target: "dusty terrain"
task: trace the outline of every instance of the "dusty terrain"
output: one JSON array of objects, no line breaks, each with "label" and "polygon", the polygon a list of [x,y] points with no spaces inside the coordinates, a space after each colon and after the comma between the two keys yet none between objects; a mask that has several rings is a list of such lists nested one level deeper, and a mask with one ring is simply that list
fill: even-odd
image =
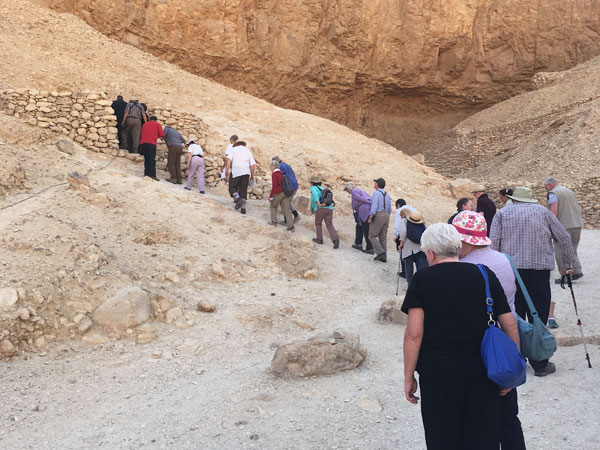
[{"label": "dusty terrain", "polygon": [[[296,167],[305,196],[308,175],[320,173],[334,189],[338,204],[335,222],[343,242],[339,250],[313,244],[312,217],[304,216],[293,235],[269,227],[267,201],[249,201],[247,217],[234,212],[223,185],[208,190],[206,197],[167,183],[143,179],[141,164],[74,146],[73,155],[58,150],[56,143],[62,136],[0,113],[0,240],[0,287],[19,290],[17,315],[0,313],[0,341],[12,343],[14,357],[0,363],[0,449],[138,448],[144,446],[180,448],[343,449],[424,448],[419,411],[402,399],[402,326],[377,323],[378,307],[395,293],[397,260],[375,264],[370,257],[350,248],[354,228],[347,194],[340,192],[346,178],[365,184],[378,175],[388,178],[393,196],[403,195],[432,222],[449,216],[454,202],[448,180],[392,148],[326,120],[283,109],[181,71],[172,65],[105,37],[72,17],[49,12],[22,1],[3,0],[0,12],[0,58],[20,64],[1,73],[0,86],[79,91],[90,90],[141,97],[149,103],[200,114],[207,127],[207,150],[221,153],[228,135],[237,131],[254,149],[263,172],[270,157],[277,154]],[[561,347],[555,358],[560,372],[545,379],[532,379],[521,391],[522,416],[529,448],[594,448],[598,438],[598,377],[584,365],[582,346]],[[287,382],[274,376],[268,367],[278,345],[336,329],[358,333],[368,353],[366,362],[356,370],[327,377]],[[142,343],[140,327],[117,333],[90,323],[95,309],[123,286],[138,286],[170,307],[167,311],[154,309]],[[587,277],[576,285],[581,315],[587,335],[599,335],[597,261],[600,239],[596,231],[584,232],[581,255]],[[565,292],[558,291],[559,336],[577,336],[572,310]],[[67,175],[75,171],[88,176],[90,187],[69,183]],[[195,309],[199,299],[215,303],[217,312],[207,313]],[[592,362],[600,361],[597,344],[590,347]],[[166,317],[174,310],[180,313],[174,321]]]},{"label": "dusty terrain", "polygon": [[238,0],[234,1],[194,0],[145,1],[85,0],[36,0],[41,3],[76,15],[104,34],[135,46],[195,73],[283,106],[326,117],[407,150],[412,149],[428,135],[447,129],[470,114],[528,89],[531,77],[537,72],[564,70],[599,54],[600,10],[596,1],[563,2],[559,0],[532,1],[452,0],[439,1],[393,0],[354,0],[341,2],[314,0],[290,1]]}]

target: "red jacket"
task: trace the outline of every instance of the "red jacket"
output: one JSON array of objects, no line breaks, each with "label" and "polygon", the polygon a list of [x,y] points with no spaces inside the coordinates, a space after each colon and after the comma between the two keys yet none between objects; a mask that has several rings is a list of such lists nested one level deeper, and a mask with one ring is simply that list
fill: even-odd
[{"label": "red jacket", "polygon": [[272,189],[270,194],[270,198],[272,198],[282,192],[282,172],[279,170],[275,170],[272,174]]},{"label": "red jacket", "polygon": [[165,136],[162,126],[158,122],[154,121],[149,121],[142,125],[141,132],[140,144],[151,144],[156,145],[158,137],[164,138]]}]

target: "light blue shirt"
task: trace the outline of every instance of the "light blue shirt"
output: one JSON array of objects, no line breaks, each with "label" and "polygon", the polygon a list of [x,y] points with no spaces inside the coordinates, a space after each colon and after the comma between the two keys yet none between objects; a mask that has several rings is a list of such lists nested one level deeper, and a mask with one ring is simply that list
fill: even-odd
[{"label": "light blue shirt", "polygon": [[388,193],[386,193],[383,189],[379,188],[373,193],[370,214],[375,215],[379,211],[386,211],[391,213],[391,199]]}]

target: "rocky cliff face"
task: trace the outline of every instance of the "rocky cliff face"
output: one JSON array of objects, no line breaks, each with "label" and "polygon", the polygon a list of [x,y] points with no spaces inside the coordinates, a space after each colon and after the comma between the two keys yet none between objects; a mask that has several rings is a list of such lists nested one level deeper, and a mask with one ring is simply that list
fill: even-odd
[{"label": "rocky cliff face", "polygon": [[105,0],[37,0],[57,10],[75,14],[103,33],[152,53],[195,73],[286,107],[324,116],[409,151],[431,134],[448,128],[472,113],[528,89],[530,79],[536,72],[563,70],[600,53],[600,1],[523,0],[337,0]]}]

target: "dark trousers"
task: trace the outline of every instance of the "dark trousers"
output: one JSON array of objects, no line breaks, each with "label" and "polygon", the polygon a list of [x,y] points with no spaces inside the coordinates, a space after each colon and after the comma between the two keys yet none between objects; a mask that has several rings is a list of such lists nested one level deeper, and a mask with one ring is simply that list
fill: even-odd
[{"label": "dark trousers", "polygon": [[322,225],[323,221],[324,221],[332,242],[338,241],[339,239],[337,232],[333,224],[333,210],[329,208],[318,208],[315,214],[315,223],[316,237],[319,241],[323,242],[323,234]]},{"label": "dark trousers", "polygon": [[140,153],[144,155],[144,176],[152,177],[156,177],[156,165],[155,161],[156,155],[156,145],[146,143],[139,146]]},{"label": "dark trousers", "polygon": [[234,178],[230,176],[229,185],[229,192],[232,198],[236,192],[242,199],[247,200],[247,193],[250,175],[242,175]]},{"label": "dark trousers", "polygon": [[526,448],[521,423],[518,417],[518,400],[517,391],[516,388],[510,391],[507,395],[500,397],[501,432],[500,440],[502,450],[526,450]]},{"label": "dark trousers", "polygon": [[467,379],[452,381],[442,381],[425,379],[420,377],[421,411],[425,433],[426,444],[428,450],[498,450],[500,443],[500,398],[497,385],[487,378]]},{"label": "dark trousers", "polygon": [[362,246],[363,236],[366,243],[366,250],[370,250],[373,248],[368,236],[369,234],[369,222],[364,223],[360,224],[357,223],[355,227],[355,245],[359,245]]},{"label": "dark trousers", "polygon": [[125,148],[127,148],[125,146],[122,129],[123,131],[123,126],[121,125],[122,119],[122,117],[117,117],[117,122],[116,127],[117,131],[118,145],[120,149]]},{"label": "dark trousers", "polygon": [[177,182],[178,184],[182,183],[181,157],[182,155],[182,145],[176,145],[174,146],[168,146],[168,160],[167,169],[170,175],[170,179]]},{"label": "dark trousers", "polygon": [[[550,270],[517,269],[520,275],[542,322],[546,324],[548,319],[551,300],[550,279]],[[515,297],[515,309],[517,314],[524,319],[526,318],[531,324],[533,320],[529,313],[523,294],[519,286]],[[529,362],[535,371],[545,368],[548,363],[548,360],[537,361],[529,359]]]},{"label": "dark trousers", "polygon": [[418,270],[429,266],[428,265],[426,254],[422,251],[411,255],[403,259],[404,263],[404,267],[403,268],[405,272],[407,282],[410,286],[410,284],[414,275],[413,268],[414,270],[413,263]]}]

